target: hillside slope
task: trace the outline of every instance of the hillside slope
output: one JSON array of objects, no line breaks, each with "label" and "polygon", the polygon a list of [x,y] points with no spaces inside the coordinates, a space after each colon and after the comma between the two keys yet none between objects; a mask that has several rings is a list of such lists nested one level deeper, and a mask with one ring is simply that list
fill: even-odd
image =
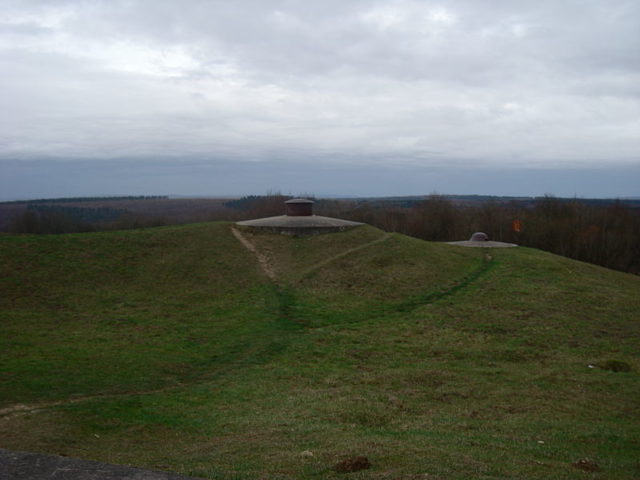
[{"label": "hillside slope", "polygon": [[254,250],[247,249],[224,222],[144,230],[80,235],[0,237],[0,447],[47,452],[215,478],[329,478],[337,475],[330,466],[349,455],[368,455],[373,468],[354,475],[363,478],[576,478],[578,467],[598,465],[594,478],[638,478],[640,442],[640,329],[640,278],[529,249],[471,249],[425,242],[363,226],[345,233],[299,238],[238,230]]}]

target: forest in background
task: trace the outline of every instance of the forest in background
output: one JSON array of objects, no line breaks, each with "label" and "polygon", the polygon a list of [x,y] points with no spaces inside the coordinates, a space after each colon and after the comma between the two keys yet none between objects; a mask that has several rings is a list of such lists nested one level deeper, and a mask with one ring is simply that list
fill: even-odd
[{"label": "forest in background", "polygon": [[[315,214],[340,218],[367,223],[387,231],[400,233],[430,241],[451,241],[468,239],[474,231],[486,232],[490,239],[537,248],[572,258],[635,274],[640,274],[640,201],[569,199],[547,196],[534,198],[430,195],[425,197],[410,197],[339,199],[316,199]],[[277,194],[247,196],[239,199],[199,198],[178,199],[163,197],[122,197],[40,200],[0,204],[0,230],[11,233],[54,234],[126,229],[219,220],[235,221],[283,214],[283,201],[292,197]]]}]

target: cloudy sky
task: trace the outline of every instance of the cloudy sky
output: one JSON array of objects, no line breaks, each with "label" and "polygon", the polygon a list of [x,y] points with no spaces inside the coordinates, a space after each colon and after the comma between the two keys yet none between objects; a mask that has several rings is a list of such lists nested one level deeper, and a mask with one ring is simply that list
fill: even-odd
[{"label": "cloudy sky", "polygon": [[0,0],[0,198],[117,194],[233,195],[274,191],[328,195],[391,195],[441,193],[517,195],[640,196],[640,2],[636,0],[252,0]]}]

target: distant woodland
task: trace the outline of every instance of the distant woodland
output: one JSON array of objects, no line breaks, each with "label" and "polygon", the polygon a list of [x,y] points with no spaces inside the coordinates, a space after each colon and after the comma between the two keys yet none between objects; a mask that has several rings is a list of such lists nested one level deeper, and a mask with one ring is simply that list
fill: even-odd
[{"label": "distant woodland", "polygon": [[[448,241],[468,239],[474,231],[484,231],[492,239],[541,249],[572,258],[635,274],[640,274],[640,201],[567,199],[549,196],[534,198],[430,195],[426,197],[373,198],[369,199],[316,200],[315,214],[364,222],[387,231],[397,232],[430,241]],[[47,199],[24,202],[0,203],[0,231],[15,233],[50,234],[138,228],[216,220],[242,220],[283,214],[283,202],[290,197],[277,194],[260,196],[249,196],[238,199],[172,199],[165,197],[130,197]]]}]

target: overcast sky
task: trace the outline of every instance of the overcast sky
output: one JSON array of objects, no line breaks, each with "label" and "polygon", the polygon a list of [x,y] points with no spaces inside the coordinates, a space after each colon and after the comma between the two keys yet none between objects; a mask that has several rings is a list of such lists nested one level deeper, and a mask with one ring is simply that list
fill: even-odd
[{"label": "overcast sky", "polygon": [[0,198],[19,198],[103,194],[170,194],[225,195],[269,192],[359,195],[395,195],[437,192],[519,195],[640,196],[640,0],[445,0],[441,1],[279,0],[103,0],[0,0]]}]

